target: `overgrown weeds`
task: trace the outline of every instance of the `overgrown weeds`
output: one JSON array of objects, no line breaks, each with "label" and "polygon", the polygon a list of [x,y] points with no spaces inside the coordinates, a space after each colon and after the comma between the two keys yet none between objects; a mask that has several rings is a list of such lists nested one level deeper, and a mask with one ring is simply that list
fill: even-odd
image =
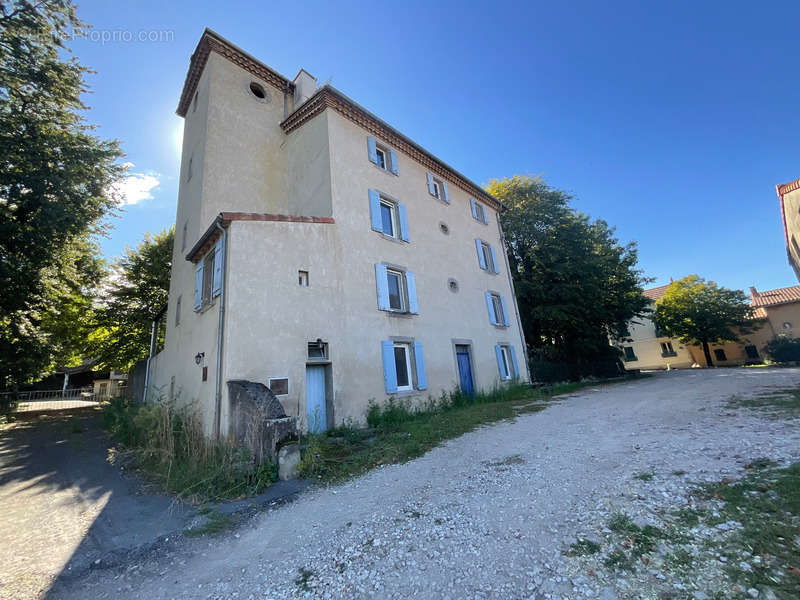
[{"label": "overgrown weeds", "polygon": [[259,493],[277,479],[277,466],[269,462],[259,465],[254,464],[248,451],[227,440],[214,441],[207,438],[197,411],[191,406],[180,407],[173,401],[162,400],[152,404],[142,405],[123,398],[115,398],[105,405],[103,416],[105,426],[125,449],[134,453],[141,469],[166,490],[189,502],[196,503],[216,501]]},{"label": "overgrown weeds", "polygon": [[775,392],[767,393],[752,397],[732,396],[728,402],[728,408],[749,408],[759,410],[764,412],[766,416],[774,419],[795,418],[800,417],[800,389],[783,389]]}]

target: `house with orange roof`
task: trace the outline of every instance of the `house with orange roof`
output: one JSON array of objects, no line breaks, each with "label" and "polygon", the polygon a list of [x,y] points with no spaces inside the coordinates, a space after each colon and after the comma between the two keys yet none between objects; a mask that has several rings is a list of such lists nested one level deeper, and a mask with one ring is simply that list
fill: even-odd
[{"label": "house with orange roof", "polygon": [[[800,336],[800,285],[759,292],[755,287],[750,287],[750,302],[753,309],[752,325],[749,331],[741,333],[740,341],[711,344],[711,350],[716,366],[733,366],[758,363],[764,361],[764,349],[768,342],[778,335]],[[665,336],[658,329],[652,319],[641,318],[630,324],[630,336],[618,344],[623,351],[626,368],[646,370],[681,368],[705,365],[702,348],[682,343],[676,339]],[[665,294],[669,284],[644,290],[644,294],[655,304]]]}]

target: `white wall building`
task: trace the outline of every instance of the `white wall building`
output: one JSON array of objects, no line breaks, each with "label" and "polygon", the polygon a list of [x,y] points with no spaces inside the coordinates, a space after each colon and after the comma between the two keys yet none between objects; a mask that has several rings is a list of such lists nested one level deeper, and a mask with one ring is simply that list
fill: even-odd
[{"label": "white wall building", "polygon": [[401,397],[417,403],[455,388],[487,389],[513,378],[529,379],[519,318],[498,217],[498,200],[331,86],[317,87],[315,79],[303,70],[291,81],[207,29],[193,54],[177,113],[185,119],[174,253],[164,349],[151,361],[150,394],[168,395],[201,407],[208,433],[228,432],[227,381],[242,379],[264,383],[276,394],[289,415],[299,416],[301,426],[319,430],[351,420],[363,422],[369,402]]}]

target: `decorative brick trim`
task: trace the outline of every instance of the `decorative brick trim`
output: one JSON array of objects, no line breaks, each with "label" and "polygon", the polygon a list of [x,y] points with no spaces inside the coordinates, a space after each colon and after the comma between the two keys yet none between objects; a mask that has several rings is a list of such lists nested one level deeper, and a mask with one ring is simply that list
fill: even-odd
[{"label": "decorative brick trim", "polygon": [[335,224],[334,218],[328,217],[318,217],[286,215],[262,213],[222,212],[215,219],[196,243],[185,256],[186,260],[195,263],[211,249],[221,234],[218,224],[223,227],[228,227],[231,222],[236,221],[267,222],[286,222],[316,224]]},{"label": "decorative brick trim", "polygon": [[179,104],[176,111],[179,116],[185,117],[191,103],[195,91],[210,54],[213,51],[262,80],[267,82],[282,92],[293,92],[294,84],[286,78],[209,29],[206,28],[191,58]]},{"label": "decorative brick trim", "polygon": [[259,213],[223,212],[220,215],[223,226],[233,221],[251,221],[274,222],[290,222],[303,223],[326,224],[335,224],[334,218],[330,217],[321,217],[301,216]]},{"label": "decorative brick trim", "polygon": [[281,124],[282,129],[288,134],[301,126],[322,112],[327,108],[331,108],[346,118],[405,154],[439,177],[453,183],[467,193],[480,199],[500,212],[504,207],[500,202],[483,189],[438,159],[427,151],[331,86],[325,85],[318,89],[313,96],[284,120]]},{"label": "decorative brick trim", "polygon": [[776,186],[778,191],[778,195],[781,196],[787,193],[800,189],[800,178],[788,183]]}]

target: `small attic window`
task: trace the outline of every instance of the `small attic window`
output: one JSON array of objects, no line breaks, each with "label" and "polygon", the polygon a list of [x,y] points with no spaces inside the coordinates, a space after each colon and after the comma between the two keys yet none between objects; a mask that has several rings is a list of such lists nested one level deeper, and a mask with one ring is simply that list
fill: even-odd
[{"label": "small attic window", "polygon": [[266,92],[263,86],[256,82],[251,82],[249,86],[250,91],[254,96],[260,100],[266,100]]}]

